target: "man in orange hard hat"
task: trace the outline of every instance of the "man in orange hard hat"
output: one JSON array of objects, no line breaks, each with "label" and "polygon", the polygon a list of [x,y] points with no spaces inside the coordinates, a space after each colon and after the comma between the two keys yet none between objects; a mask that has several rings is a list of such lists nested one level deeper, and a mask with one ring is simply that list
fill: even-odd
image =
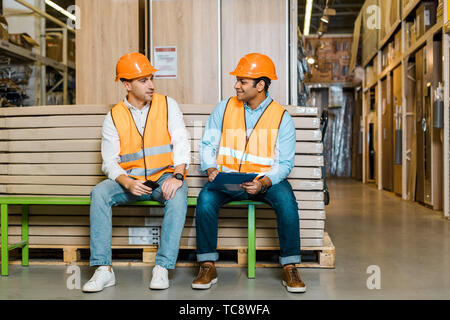
[{"label": "man in orange hard hat", "polygon": [[[299,275],[295,265],[300,262],[300,232],[297,202],[291,186],[286,179],[294,165],[296,134],[294,122],[286,110],[269,96],[268,89],[272,80],[277,80],[275,66],[268,56],[257,53],[252,53],[245,56],[240,60],[236,69],[229,74],[236,76],[235,90],[237,95],[219,103],[207,121],[201,144],[202,168],[207,174],[209,181],[203,188],[198,198],[196,212],[197,261],[201,263],[199,274],[192,283],[193,289],[207,289],[217,282],[217,274],[214,263],[218,259],[217,248],[218,216],[220,207],[227,202],[238,200],[249,200],[262,201],[271,205],[276,212],[280,247],[280,262],[284,269],[283,284],[289,292],[305,292],[306,288]],[[257,178],[250,182],[242,183],[240,191],[218,190],[209,187],[219,172],[257,173]]]},{"label": "man in orange hard hat", "polygon": [[[156,256],[150,284],[150,289],[165,289],[169,288],[168,269],[174,269],[178,254],[180,240],[186,217],[188,188],[184,179],[186,170],[190,160],[190,147],[182,113],[176,101],[169,97],[156,93],[152,75],[157,71],[145,56],[139,53],[130,53],[121,57],[116,66],[116,81],[121,80],[128,94],[125,99],[112,108],[106,117],[103,126],[101,147],[103,162],[102,169],[108,178],[94,187],[91,193],[90,220],[90,266],[98,266],[93,276],[83,287],[84,292],[97,292],[115,284],[115,277],[112,267],[111,247],[112,241],[112,206],[139,201],[155,200],[165,205],[158,251]],[[146,236],[151,239],[152,233]]]}]

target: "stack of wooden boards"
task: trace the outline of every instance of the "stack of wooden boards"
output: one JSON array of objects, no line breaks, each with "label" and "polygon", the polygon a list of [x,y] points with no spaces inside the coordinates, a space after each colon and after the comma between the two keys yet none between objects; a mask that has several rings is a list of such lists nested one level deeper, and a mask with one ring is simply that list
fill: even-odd
[{"label": "stack of wooden boards", "polygon": [[[101,170],[101,129],[106,113],[111,109],[112,105],[84,105],[80,106],[53,106],[0,109],[0,195],[60,196],[88,196],[93,187],[106,178]],[[286,106],[295,123],[297,137],[295,166],[289,177],[299,205],[299,221],[301,229],[301,247],[315,247],[323,245],[325,218],[321,167],[323,163],[320,122],[317,108]],[[80,246],[89,246],[89,206],[45,206],[30,206],[30,247]],[[157,228],[162,223],[163,207],[134,207],[122,206],[113,208],[113,246],[125,247],[140,244],[156,244],[159,236]],[[205,123],[213,109],[214,105],[180,105],[191,139],[192,160],[187,175],[190,197],[196,197],[207,179],[200,169],[199,145]],[[224,207],[219,216],[218,248],[234,248],[247,246],[247,208]],[[268,206],[256,208],[256,249],[279,247],[275,211]],[[195,207],[189,207],[181,242],[181,248],[195,248]],[[20,241],[20,207],[11,205],[9,221],[9,243]],[[149,237],[142,237],[147,229]]]}]

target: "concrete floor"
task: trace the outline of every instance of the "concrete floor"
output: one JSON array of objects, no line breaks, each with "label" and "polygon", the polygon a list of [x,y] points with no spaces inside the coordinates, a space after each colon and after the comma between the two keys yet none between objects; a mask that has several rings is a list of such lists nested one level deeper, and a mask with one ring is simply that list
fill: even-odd
[{"label": "concrete floor", "polygon": [[[326,229],[336,248],[336,268],[331,270],[321,269],[300,269],[300,273],[308,288],[306,294],[292,294],[287,292],[281,284],[281,268],[257,268],[255,281],[247,279],[246,269],[230,268],[218,268],[219,281],[211,290],[193,291],[190,286],[197,272],[195,268],[179,268],[170,273],[171,286],[169,290],[152,291],[147,288],[151,277],[151,267],[115,267],[117,285],[100,293],[86,294],[76,289],[67,289],[67,266],[32,266],[25,268],[16,265],[10,266],[10,275],[0,279],[0,299],[176,299],[209,300],[215,299],[258,300],[359,299],[450,299],[450,222],[438,213],[414,203],[404,201],[392,194],[352,180],[334,180],[329,182],[331,202],[327,209]],[[367,274],[368,266],[379,266],[380,274],[380,289],[368,289],[367,280],[373,273]],[[89,267],[80,267],[81,286],[87,281],[93,272]]]}]

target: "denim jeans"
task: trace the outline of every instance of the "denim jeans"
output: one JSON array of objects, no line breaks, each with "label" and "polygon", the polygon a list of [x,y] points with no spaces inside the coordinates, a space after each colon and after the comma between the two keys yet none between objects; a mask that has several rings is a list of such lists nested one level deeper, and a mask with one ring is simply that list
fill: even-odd
[{"label": "denim jeans", "polygon": [[294,263],[300,263],[301,259],[300,254],[300,226],[298,212],[298,205],[290,183],[286,180],[272,186],[265,194],[251,195],[244,191],[225,191],[210,190],[208,187],[209,183],[204,186],[198,198],[197,203],[195,220],[196,224],[197,258],[198,262],[207,261],[218,261],[217,247],[218,225],[218,216],[220,207],[226,203],[233,201],[246,200],[251,200],[265,202],[272,206],[276,213],[278,234],[280,246],[280,264],[284,265]]},{"label": "denim jeans", "polygon": [[164,216],[162,225],[160,242],[154,263],[168,269],[174,269],[178,254],[180,240],[185,222],[187,207],[187,201],[188,187],[186,182],[177,190],[173,199],[165,200],[162,193],[161,188],[164,181],[173,175],[170,173],[165,173],[158,181],[160,187],[152,191],[151,195],[137,196],[132,194],[118,183],[110,179],[105,180],[94,187],[91,193],[90,220],[90,266],[105,265],[112,265],[112,259],[111,245],[112,237],[112,206],[115,206],[137,201],[146,201],[153,200],[164,204]]}]

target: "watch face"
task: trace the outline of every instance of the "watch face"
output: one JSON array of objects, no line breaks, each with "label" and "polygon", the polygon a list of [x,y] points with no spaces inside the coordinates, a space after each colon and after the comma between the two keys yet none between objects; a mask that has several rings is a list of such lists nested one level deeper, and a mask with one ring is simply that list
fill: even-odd
[{"label": "watch face", "polygon": [[183,182],[184,178],[183,175],[179,173],[178,173],[174,175],[175,178],[179,180],[182,180]]}]

